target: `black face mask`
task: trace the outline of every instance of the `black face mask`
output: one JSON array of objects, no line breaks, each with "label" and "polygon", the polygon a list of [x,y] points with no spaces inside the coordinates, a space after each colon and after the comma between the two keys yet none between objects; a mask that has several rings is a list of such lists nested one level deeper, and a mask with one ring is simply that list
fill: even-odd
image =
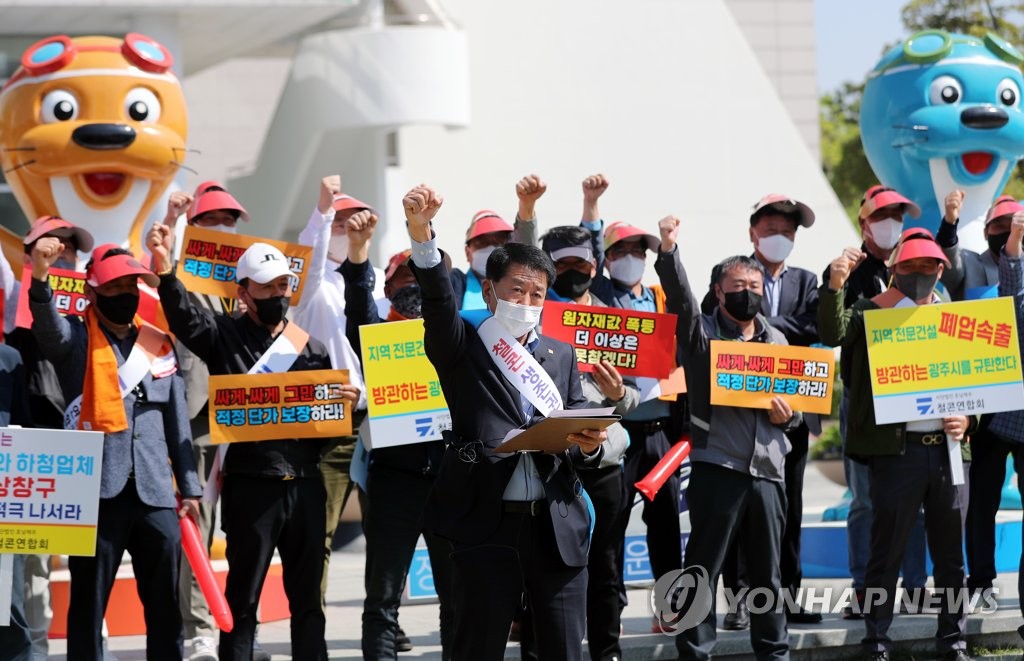
[{"label": "black face mask", "polygon": [[421,318],[421,306],[422,300],[419,286],[414,284],[406,286],[394,291],[390,297],[390,300],[393,310],[407,319],[412,319]]},{"label": "black face mask", "polygon": [[553,291],[561,297],[574,300],[583,296],[589,289],[592,283],[592,278],[589,273],[584,273],[575,269],[568,269],[556,277],[552,285]]},{"label": "black face mask", "polygon": [[256,309],[257,316],[262,323],[268,326],[275,326],[283,320],[290,304],[290,298],[283,296],[273,296],[265,299],[253,299]]},{"label": "black face mask", "polygon": [[125,293],[109,296],[97,294],[95,296],[95,303],[99,311],[106,319],[115,324],[129,324],[133,319],[139,306],[139,295],[135,293]]},{"label": "black face mask", "polygon": [[927,274],[912,272],[913,273],[903,274],[893,273],[893,283],[896,289],[912,300],[917,301],[930,295],[933,291],[938,279],[938,274]]},{"label": "black face mask", "polygon": [[763,296],[748,289],[741,290],[743,291],[729,292],[725,293],[723,306],[730,316],[739,321],[745,322],[754,318],[760,310]]},{"label": "black face mask", "polygon": [[1009,236],[1009,232],[996,234],[990,234],[987,238],[989,248],[994,254],[999,255],[1002,249],[1007,243]]}]

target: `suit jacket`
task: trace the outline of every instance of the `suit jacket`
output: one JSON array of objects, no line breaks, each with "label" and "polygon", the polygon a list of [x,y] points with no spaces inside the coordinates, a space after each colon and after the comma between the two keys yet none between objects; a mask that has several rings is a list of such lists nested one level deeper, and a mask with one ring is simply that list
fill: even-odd
[{"label": "suit jacket", "polygon": [[[180,369],[168,376],[155,379],[149,371],[137,387],[123,399],[128,425],[125,431],[104,434],[100,498],[113,498],[129,485],[129,477],[134,472],[134,486],[142,502],[153,507],[171,508],[176,506],[174,478],[183,497],[199,497],[202,493],[196,470],[186,405],[185,382]],[[70,403],[82,393],[88,354],[88,330],[80,318],[63,318],[54,307],[48,284],[33,280],[29,296],[33,319],[32,330],[37,336],[41,353],[56,366],[64,399]],[[127,357],[116,343],[112,345],[119,367]]]},{"label": "suit jacket", "polygon": [[[818,282],[815,273],[798,267],[788,266],[781,276],[781,294],[779,304],[779,314],[774,317],[767,296],[762,300],[761,313],[772,327],[782,332],[791,346],[808,346],[820,342],[817,326],[818,302]],[[702,314],[711,314],[719,302],[711,285],[701,304]],[[820,415],[809,413],[803,416],[810,432],[816,435],[821,433]]]},{"label": "suit jacket", "polygon": [[[512,429],[541,421],[542,417],[535,412],[531,420],[525,420],[519,393],[496,367],[473,325],[459,317],[458,303],[443,263],[429,269],[412,268],[422,292],[422,311],[425,328],[424,350],[437,372],[452,417],[453,429],[445,435],[445,454],[426,507],[425,526],[437,534],[464,544],[481,544],[495,532],[501,522],[503,493],[519,459],[518,455],[500,457],[492,452]],[[566,566],[578,567],[587,565],[590,520],[588,508],[578,494],[581,487],[573,465],[586,462],[580,449],[575,446],[559,455],[535,455],[535,462],[543,483],[558,550]],[[556,385],[566,408],[587,408],[573,351],[567,344],[540,335],[533,355]],[[599,461],[600,452],[587,463]]]}]

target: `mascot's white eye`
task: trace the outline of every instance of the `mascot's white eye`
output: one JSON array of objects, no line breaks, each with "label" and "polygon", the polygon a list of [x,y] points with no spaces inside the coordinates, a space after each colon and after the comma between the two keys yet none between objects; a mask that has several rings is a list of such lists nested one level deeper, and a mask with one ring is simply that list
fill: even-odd
[{"label": "mascot's white eye", "polygon": [[125,111],[129,118],[135,121],[155,122],[159,119],[161,111],[160,103],[155,94],[148,89],[139,87],[132,90],[125,96]]},{"label": "mascot's white eye", "polygon": [[42,101],[41,108],[41,118],[43,123],[52,123],[73,120],[78,116],[79,106],[77,99],[70,92],[63,90],[53,90],[45,95]]},{"label": "mascot's white eye", "polygon": [[963,95],[962,87],[959,81],[955,78],[951,76],[940,76],[933,80],[930,86],[929,93],[930,102],[934,105],[947,105],[957,103]]},{"label": "mascot's white eye", "polygon": [[997,99],[1002,105],[1009,106],[1017,106],[1020,99],[1020,90],[1016,82],[1012,79],[1006,78],[1001,81],[997,88]]}]

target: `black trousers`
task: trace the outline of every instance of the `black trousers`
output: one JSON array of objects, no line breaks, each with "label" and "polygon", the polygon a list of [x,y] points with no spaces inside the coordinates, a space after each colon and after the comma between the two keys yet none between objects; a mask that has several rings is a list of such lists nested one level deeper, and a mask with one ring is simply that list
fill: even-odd
[{"label": "black trousers", "polygon": [[595,512],[595,522],[588,559],[587,618],[587,637],[590,656],[593,661],[606,661],[613,657],[623,657],[619,641],[621,612],[624,605],[620,598],[620,585],[622,581],[623,541],[627,522],[626,493],[622,470],[618,465],[604,468],[580,470],[579,477],[592,501]]},{"label": "black trousers", "polygon": [[[982,431],[973,435],[971,441],[972,459],[970,467],[969,498],[966,521],[966,553],[969,576],[967,582],[968,588],[990,588],[997,575],[995,563],[995,520],[1001,501],[1003,484],[1006,476],[1006,457],[1012,455],[1015,467],[1019,476],[1024,470],[1024,444],[1005,440],[987,431]],[[1024,477],[1018,477],[1018,488],[1024,495]]]},{"label": "black trousers", "polygon": [[102,622],[120,563],[126,550],[130,553],[139,597],[143,605],[146,628],[146,659],[151,660],[181,660],[183,653],[183,629],[178,597],[178,580],[181,551],[181,536],[177,513],[171,508],[158,508],[147,505],[139,499],[134,480],[130,479],[123,490],[114,498],[100,499],[97,530],[96,556],[73,556],[68,559],[71,578],[68,618],[68,661],[99,661],[103,658],[101,630]]},{"label": "black trousers", "polygon": [[538,516],[504,513],[497,531],[482,544],[470,545],[455,543],[452,561],[455,619],[453,653],[454,661],[498,661],[503,660],[512,619],[525,605],[531,619],[534,643],[540,661],[581,661],[585,621],[587,578],[587,567],[568,567],[561,561],[547,507]]},{"label": "black trousers", "polygon": [[[967,616],[965,595],[954,590],[964,591],[963,533],[967,509],[968,485],[953,486],[946,443],[928,446],[908,440],[904,455],[872,457],[870,465],[870,493],[873,512],[870,553],[865,579],[867,605],[865,645],[872,651],[886,650],[892,645],[887,633],[892,621],[896,598],[896,583],[908,539],[923,503],[927,540],[933,563],[934,584],[941,601],[935,645],[941,655],[955,649],[964,649]],[[965,465],[965,480],[971,467]],[[951,599],[961,597],[957,603]]]},{"label": "black trousers", "polygon": [[[801,549],[801,529],[803,509],[802,493],[809,446],[809,432],[806,424],[801,424],[798,428],[787,434],[793,449],[785,456],[785,467],[786,523],[781,542],[780,565],[781,587],[789,591],[795,598],[802,582]],[[723,585],[735,592],[743,588],[749,588],[744,560],[744,552],[741,548],[745,540],[738,537],[731,547],[722,570]],[[751,543],[757,544],[757,539]]]},{"label": "black trousers", "polygon": [[[761,593],[766,590],[774,597],[773,606],[779,603],[780,581],[779,565],[780,547],[786,513],[786,499],[782,483],[754,477],[745,473],[702,462],[693,462],[686,497],[690,508],[691,530],[685,553],[687,567],[704,567],[709,578],[712,601],[710,610],[702,622],[684,631],[675,638],[680,660],[710,659],[716,642],[715,588],[728,549],[738,535],[757,542],[744,546],[746,565],[751,588]],[[789,659],[789,652],[785,613],[774,607],[764,612],[751,612],[750,638],[756,659]]]},{"label": "black trousers", "polygon": [[19,554],[14,554],[10,556],[13,560],[13,580],[11,588],[11,599],[10,620],[7,626],[0,626],[0,658],[4,661],[32,661],[32,652],[30,634],[25,615],[24,603],[25,587],[25,560],[27,556]]},{"label": "black trousers", "polygon": [[451,543],[423,529],[422,518],[423,507],[434,481],[434,477],[397,470],[379,464],[371,464],[368,474],[368,489],[367,508],[364,513],[364,531],[366,542],[366,564],[364,576],[366,595],[362,617],[362,650],[364,660],[397,659],[396,641],[398,630],[398,610],[418,538],[422,533],[427,544],[434,584],[440,603],[440,627],[443,659],[450,659],[454,610],[451,604]]},{"label": "black trousers", "polygon": [[250,661],[257,622],[257,605],[275,548],[280,553],[284,588],[289,602],[291,631],[292,657],[305,660],[327,659],[325,636],[325,617],[320,598],[320,585],[324,564],[323,553],[326,494],[321,476],[285,480],[228,474],[224,476],[221,498],[222,528],[226,536],[226,555],[229,565],[225,595],[234,620],[232,632],[221,632],[219,650],[220,661]]},{"label": "black trousers", "polygon": [[[651,502],[643,498],[643,512],[642,519],[645,523],[649,560],[655,580],[668,573],[682,568],[682,554],[681,533],[679,521],[680,480],[677,471],[668,479]],[[669,451],[673,444],[664,428],[651,432],[644,431],[646,423],[639,423],[623,420],[622,424],[629,434],[631,441],[624,460],[624,476],[626,491],[626,509],[630,510],[637,494],[635,483],[645,477],[663,456]],[[663,419],[663,424],[668,425],[670,419]],[[629,511],[625,515],[628,523]]]}]

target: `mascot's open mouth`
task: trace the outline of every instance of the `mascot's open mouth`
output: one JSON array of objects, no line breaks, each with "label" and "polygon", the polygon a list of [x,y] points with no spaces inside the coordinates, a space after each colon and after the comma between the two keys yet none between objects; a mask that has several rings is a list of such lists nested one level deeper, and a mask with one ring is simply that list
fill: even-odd
[{"label": "mascot's open mouth", "polygon": [[124,174],[116,173],[104,173],[87,173],[81,176],[86,186],[94,195],[102,197],[110,196],[116,194],[121,188],[125,181],[126,177]]},{"label": "mascot's open mouth", "polygon": [[984,174],[990,167],[994,159],[994,154],[987,152],[966,152],[961,157],[962,165],[969,174],[976,175]]}]

